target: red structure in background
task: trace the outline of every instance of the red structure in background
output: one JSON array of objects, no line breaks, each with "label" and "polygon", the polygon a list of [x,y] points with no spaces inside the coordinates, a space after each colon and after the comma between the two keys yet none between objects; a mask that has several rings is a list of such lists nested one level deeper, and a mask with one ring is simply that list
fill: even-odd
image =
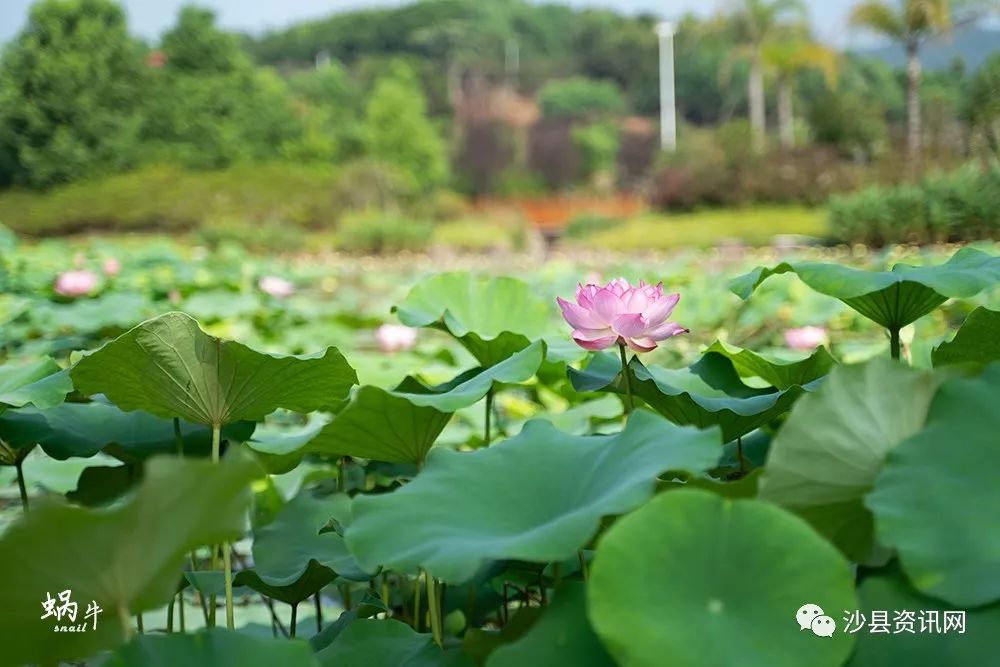
[{"label": "red structure in background", "polygon": [[618,219],[627,219],[640,214],[645,208],[644,200],[636,196],[624,194],[610,197],[595,197],[567,195],[535,198],[489,199],[479,200],[476,204],[477,209],[484,212],[495,211],[517,211],[532,227],[540,232],[550,248],[559,238],[574,219],[584,216],[599,216]]}]

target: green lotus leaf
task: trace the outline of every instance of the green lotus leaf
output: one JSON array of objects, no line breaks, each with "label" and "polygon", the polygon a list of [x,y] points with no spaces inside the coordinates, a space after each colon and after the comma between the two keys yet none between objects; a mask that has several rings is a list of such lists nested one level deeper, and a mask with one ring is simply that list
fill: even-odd
[{"label": "green lotus leaf", "polygon": [[239,572],[233,582],[239,585],[246,585],[271,597],[290,604],[296,604],[306,599],[331,582],[338,576],[358,581],[368,580],[371,576],[361,570],[345,546],[343,538],[334,530],[320,531],[332,520],[342,527],[350,523],[350,498],[343,494],[321,498],[313,497],[309,492],[301,492],[278,513],[273,521],[255,531],[252,551],[254,564],[253,569]]},{"label": "green lotus leaf", "polygon": [[336,456],[349,456],[394,463],[421,463],[451,417],[451,412],[442,412],[432,407],[417,406],[406,398],[376,387],[364,386],[356,390],[347,406],[308,443],[306,450]]},{"label": "green lotus leaf", "polygon": [[434,327],[450,333],[484,366],[493,366],[547,333],[552,308],[539,299],[528,284],[513,278],[479,278],[467,273],[443,273],[422,281],[412,289],[404,301],[393,308],[402,323],[415,327]]},{"label": "green lotus leaf", "polygon": [[938,346],[932,353],[933,366],[937,367],[954,364],[969,364],[981,366],[1000,360],[1000,312],[994,311],[979,307],[969,315],[953,339]]},{"label": "green lotus leaf", "polygon": [[512,559],[544,563],[569,559],[595,534],[602,516],[622,514],[636,508],[652,495],[657,476],[668,470],[702,471],[714,465],[719,455],[717,430],[701,431],[676,426],[641,409],[632,414],[623,432],[609,436],[574,436],[559,431],[545,421],[530,421],[518,436],[470,454],[435,448],[414,480],[388,494],[356,497],[353,508],[354,520],[344,533],[349,547],[364,569],[372,570],[381,565],[396,571],[411,572],[420,566],[450,584],[465,583],[488,561]]},{"label": "green lotus leaf", "polygon": [[577,667],[610,667],[615,665],[591,627],[586,614],[586,589],[582,582],[566,581],[555,593],[555,597],[545,609],[540,618],[523,637],[512,643],[501,645],[491,653],[487,662],[487,667],[543,667],[562,664]]},{"label": "green lotus leaf", "polygon": [[25,363],[12,363],[0,366],[0,413],[6,407],[20,408],[26,406],[33,406],[40,409],[47,409],[60,404],[73,389],[73,385],[67,373],[61,369],[55,361],[49,358],[42,358]]},{"label": "green lotus leaf", "polygon": [[429,387],[412,377],[406,379],[392,391],[393,395],[403,398],[417,406],[432,407],[442,412],[452,412],[472,405],[483,399],[491,387],[499,383],[522,383],[533,377],[541,364],[545,354],[545,344],[541,341],[536,341],[523,349],[495,365],[486,368],[470,370],[441,385]]},{"label": "green lotus leaf", "polygon": [[331,419],[324,413],[313,413],[308,416],[306,423],[295,427],[279,426],[267,423],[259,425],[254,432],[252,438],[246,441],[246,445],[251,449],[270,474],[286,474],[297,467],[307,452],[306,446],[323,428]]},{"label": "green lotus leaf", "polygon": [[[0,439],[16,448],[38,444],[51,457],[62,461],[71,457],[90,457],[105,449],[124,460],[136,462],[157,454],[178,452],[172,421],[140,411],[124,412],[115,406],[100,400],[89,403],[64,403],[48,410],[25,408],[0,414]],[[180,422],[185,455],[208,455],[211,447],[211,430],[203,425]],[[222,438],[241,443],[250,437],[254,429],[254,422],[236,422],[222,428]]]},{"label": "green lotus leaf", "polygon": [[200,290],[185,299],[181,307],[183,311],[198,320],[206,322],[232,320],[250,317],[261,308],[261,299],[257,294],[245,292],[234,292],[222,289]]},{"label": "green lotus leaf", "polygon": [[717,341],[707,349],[706,353],[717,353],[729,358],[740,377],[755,377],[782,391],[797,386],[803,386],[826,375],[836,365],[836,361],[824,347],[819,347],[807,358],[797,361],[787,361],[768,358],[758,353],[731,345],[721,341]]},{"label": "green lotus leaf", "polygon": [[921,429],[939,381],[933,373],[908,368],[885,358],[876,358],[863,365],[836,367],[818,391],[805,397],[796,405],[771,446],[759,489],[760,498],[776,503],[803,517],[854,561],[873,564],[883,562],[887,555],[874,541],[872,516],[863,503],[883,465],[890,450]]},{"label": "green lotus leaf", "polygon": [[853,573],[848,562],[833,547],[799,519],[777,507],[755,500],[728,500],[698,489],[665,492],[638,510],[618,521],[600,540],[590,574],[588,589],[589,617],[596,632],[618,664],[640,667],[663,666],[666,655],[673,666],[738,665],[745,667],[839,667],[850,654],[855,637],[838,631],[831,637],[819,637],[809,630],[801,630],[795,612],[806,603],[818,605],[838,623],[843,610],[856,608]]},{"label": "green lotus leaf", "polygon": [[[0,539],[0,590],[4,590],[4,603],[0,608],[0,664],[48,663],[86,658],[121,643],[124,637],[119,617],[161,607],[174,596],[187,553],[196,547],[235,539],[242,534],[251,499],[250,482],[263,472],[254,461],[235,451],[216,464],[203,460],[182,460],[175,457],[153,459],[147,464],[145,477],[130,501],[107,509],[93,509],[61,504],[34,504],[29,513],[8,527]],[[86,607],[93,601],[104,610],[94,629],[77,633],[54,633],[55,617],[41,619],[42,602],[68,589],[79,606],[78,622],[82,622]]]},{"label": "green lotus leaf", "polygon": [[141,470],[134,466],[121,465],[119,466],[89,466],[82,471],[78,479],[76,488],[66,494],[67,499],[74,503],[91,507],[96,507],[106,505],[122,496],[140,482]]},{"label": "green lotus leaf", "polygon": [[140,635],[126,645],[119,648],[102,663],[102,667],[217,667],[221,665],[238,665],[242,667],[317,667],[318,663],[308,644],[302,641],[279,640],[257,637],[213,628],[193,634]]},{"label": "green lotus leaf", "polygon": [[1000,283],[1000,258],[972,248],[962,248],[943,265],[918,267],[896,264],[891,271],[865,271],[841,265],[811,262],[781,263],[773,267],[760,267],[732,281],[729,288],[741,298],[748,299],[755,289],[770,276],[790,272],[794,273],[813,290],[840,300],[864,316],[891,330],[898,330],[932,311],[949,298],[968,298]]},{"label": "green lotus leaf", "polygon": [[472,663],[459,649],[443,650],[435,644],[429,634],[419,634],[406,624],[393,620],[358,619],[352,622],[342,630],[330,645],[315,654],[322,667],[341,667],[349,665],[363,665],[367,667],[472,667]]},{"label": "green lotus leaf", "polygon": [[279,407],[306,413],[324,408],[346,397],[351,386],[356,383],[356,375],[339,351],[330,347],[324,354],[305,357],[277,356],[260,353],[234,341],[223,341],[204,333],[195,320],[182,313],[169,313],[139,325],[80,361],[70,372],[77,389],[88,395],[103,393],[124,411],[143,410],[162,417],[176,417],[206,425],[221,425],[242,420],[260,421]]},{"label": "green lotus leaf", "polygon": [[[725,443],[734,440],[764,425],[787,411],[801,395],[819,387],[822,377],[803,386],[794,385],[782,391],[766,388],[752,388],[742,382],[731,360],[722,354],[710,352],[689,368],[673,369],[644,365],[636,358],[630,362],[634,394],[657,412],[678,424],[703,427],[720,426]],[[569,374],[573,386],[579,391],[610,391],[624,395],[625,390],[621,375],[621,363],[612,354],[595,355],[590,365],[582,371],[570,369]]]},{"label": "green lotus leaf", "polygon": [[133,292],[112,291],[92,299],[80,299],[68,304],[43,303],[31,312],[32,320],[39,330],[52,331],[97,332],[107,329],[123,330],[138,321],[142,321],[155,312],[153,303],[146,296]]},{"label": "green lotus leaf", "polygon": [[[846,667],[884,667],[888,665],[905,665],[909,667],[939,667],[943,665],[973,665],[988,664],[996,653],[997,639],[1000,635],[1000,604],[961,612],[965,620],[964,633],[952,626],[948,633],[944,632],[946,613],[954,619],[957,611],[939,600],[922,595],[910,586],[894,566],[862,579],[858,589],[859,604],[857,611],[864,616],[864,622],[871,622],[873,611],[887,612],[888,633],[870,632],[870,625],[857,630],[860,616],[856,616],[848,631],[856,632],[858,638],[855,650]],[[842,623],[838,620],[838,633]]]},{"label": "green lotus leaf", "polygon": [[987,462],[1000,459],[1000,362],[987,367],[980,378],[954,378],[943,383],[931,403],[925,428],[891,451],[866,503],[874,514],[878,540],[896,549],[909,581],[920,591],[962,607],[978,606],[1000,600],[1000,532],[996,531],[1000,500],[996,478]]}]

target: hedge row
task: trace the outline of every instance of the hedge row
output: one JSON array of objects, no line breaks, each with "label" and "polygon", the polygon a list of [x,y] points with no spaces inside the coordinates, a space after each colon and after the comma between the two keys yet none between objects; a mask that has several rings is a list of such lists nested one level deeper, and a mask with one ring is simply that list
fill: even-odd
[{"label": "hedge row", "polygon": [[45,236],[100,230],[117,231],[156,230],[165,232],[235,226],[246,228],[262,227],[332,229],[345,212],[370,208],[384,209],[414,203],[412,190],[393,169],[372,162],[359,162],[337,168],[286,163],[244,165],[216,171],[188,171],[174,167],[154,167],[115,176],[76,183],[45,192],[11,191],[0,193],[0,224],[26,235]]},{"label": "hedge row", "polygon": [[870,187],[856,194],[831,197],[829,204],[829,223],[832,236],[841,241],[879,246],[894,243],[926,244],[1000,238],[1000,167],[983,168],[976,165],[969,165],[953,172],[929,175],[916,184],[907,184],[890,187]]}]

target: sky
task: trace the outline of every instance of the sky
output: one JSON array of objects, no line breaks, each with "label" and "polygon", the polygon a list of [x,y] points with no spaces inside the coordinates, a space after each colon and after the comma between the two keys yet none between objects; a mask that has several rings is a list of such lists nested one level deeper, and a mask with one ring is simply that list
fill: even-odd
[{"label": "sky", "polygon": [[[221,25],[229,29],[258,33],[304,20],[354,8],[403,4],[402,0],[196,0],[193,4],[212,8],[217,12]],[[667,18],[676,18],[689,11],[705,14],[711,14],[723,0],[561,0],[566,4],[577,6],[592,6],[613,8],[623,12],[649,12]],[[193,0],[123,0],[133,32],[147,39],[154,39],[173,24],[179,8]],[[858,0],[806,0],[817,33],[823,40],[841,46],[849,46],[855,38],[847,32],[846,18],[850,8]],[[0,0],[0,42],[6,42],[18,32],[26,20],[32,0]]]}]

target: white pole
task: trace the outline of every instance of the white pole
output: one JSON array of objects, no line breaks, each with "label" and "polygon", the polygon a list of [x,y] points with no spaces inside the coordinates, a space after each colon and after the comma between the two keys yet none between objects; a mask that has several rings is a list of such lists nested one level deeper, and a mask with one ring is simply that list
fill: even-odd
[{"label": "white pole", "polygon": [[657,27],[657,33],[659,37],[660,67],[661,126],[661,146],[663,150],[673,152],[677,148],[675,95],[673,39],[675,32],[675,24],[668,22],[660,22]]}]

